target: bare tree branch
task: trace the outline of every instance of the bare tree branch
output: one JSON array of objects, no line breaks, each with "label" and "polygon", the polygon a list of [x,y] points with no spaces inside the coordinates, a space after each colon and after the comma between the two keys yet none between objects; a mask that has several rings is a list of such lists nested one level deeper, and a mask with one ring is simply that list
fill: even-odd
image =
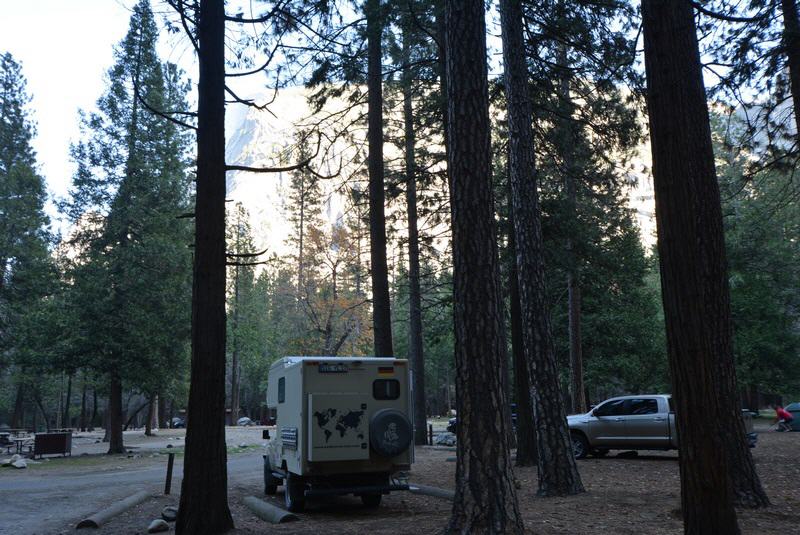
[{"label": "bare tree branch", "polygon": [[231,258],[238,258],[257,257],[262,255],[266,253],[269,249],[267,248],[262,251],[251,253],[226,253],[226,257]]}]

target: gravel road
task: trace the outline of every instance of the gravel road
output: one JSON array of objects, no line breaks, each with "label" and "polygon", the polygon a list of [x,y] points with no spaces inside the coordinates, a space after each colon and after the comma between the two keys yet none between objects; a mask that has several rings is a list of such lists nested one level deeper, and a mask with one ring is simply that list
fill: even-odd
[{"label": "gravel road", "polygon": [[[151,491],[155,494],[162,492],[166,471],[166,465],[162,457],[157,464],[153,462],[121,470],[109,470],[90,473],[78,473],[73,469],[54,472],[43,468],[40,474],[33,470],[23,473],[3,469],[0,475],[0,534],[29,535],[41,535],[57,533],[67,524],[74,523],[116,501],[141,490]],[[230,455],[228,462],[229,483],[253,483],[263,478],[261,451]],[[173,494],[179,494],[183,466],[181,458],[176,458],[173,477]]]}]

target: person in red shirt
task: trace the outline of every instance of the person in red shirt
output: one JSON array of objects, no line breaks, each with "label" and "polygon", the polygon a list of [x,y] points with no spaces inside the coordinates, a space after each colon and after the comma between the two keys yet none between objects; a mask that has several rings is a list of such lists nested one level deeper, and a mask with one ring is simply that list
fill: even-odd
[{"label": "person in red shirt", "polygon": [[774,408],[776,412],[776,419],[778,422],[778,430],[785,431],[791,431],[792,427],[791,423],[793,419],[792,414],[787,411],[780,405],[776,405]]}]

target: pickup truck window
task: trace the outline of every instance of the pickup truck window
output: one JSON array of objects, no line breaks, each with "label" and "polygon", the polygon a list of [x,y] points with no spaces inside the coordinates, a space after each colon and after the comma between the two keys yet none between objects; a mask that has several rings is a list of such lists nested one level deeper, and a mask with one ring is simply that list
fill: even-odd
[{"label": "pickup truck window", "polygon": [[630,399],[629,409],[625,414],[638,415],[654,414],[658,412],[658,403],[656,399],[648,398],[643,399]]},{"label": "pickup truck window", "polygon": [[625,414],[625,400],[616,400],[607,402],[601,405],[593,411],[593,416],[614,416],[621,415]]}]

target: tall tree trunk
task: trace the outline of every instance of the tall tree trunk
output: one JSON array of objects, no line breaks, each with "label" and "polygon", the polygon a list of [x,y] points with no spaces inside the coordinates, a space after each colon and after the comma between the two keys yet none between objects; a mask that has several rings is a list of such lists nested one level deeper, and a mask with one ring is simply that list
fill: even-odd
[{"label": "tall tree trunk", "polygon": [[531,397],[531,390],[524,350],[522,315],[520,303],[514,234],[513,208],[510,215],[509,250],[508,288],[510,304],[511,335],[517,420],[516,425],[517,442],[516,461],[516,466],[533,466],[537,464],[537,446]]},{"label": "tall tree trunk", "polygon": [[546,496],[568,495],[584,492],[573,454],[562,398],[545,296],[543,253],[540,214],[535,166],[532,124],[532,109],[527,82],[528,77],[522,28],[522,10],[520,0],[501,0],[501,18],[510,147],[510,172],[516,253],[525,354],[530,382],[538,452],[539,495]]},{"label": "tall tree trunk", "polygon": [[574,107],[570,93],[570,81],[572,74],[569,63],[568,50],[566,44],[560,44],[557,59],[561,74],[559,85],[560,112],[561,118],[558,127],[561,131],[562,170],[565,185],[568,223],[567,228],[568,235],[566,243],[568,310],[569,354],[570,372],[570,413],[584,413],[587,409],[583,372],[583,361],[581,331],[581,295],[579,261],[577,256],[574,237],[578,232],[578,216],[576,176],[578,172],[577,157],[573,148],[579,143],[579,134],[572,118]]},{"label": "tall tree trunk", "polygon": [[403,24],[403,78],[402,82],[405,143],[406,191],[408,227],[409,287],[409,358],[413,375],[413,381],[415,444],[422,445],[427,444],[427,429],[423,343],[420,278],[420,259],[418,225],[415,149],[415,133],[413,121],[412,85],[413,75],[410,64],[411,60],[411,42],[412,27],[411,14],[405,13]]},{"label": "tall tree trunk", "polygon": [[151,419],[150,421],[151,429],[159,429],[160,426],[159,423],[160,422],[158,416],[159,416],[161,400],[158,394],[153,394],[153,407],[150,412],[151,412]]},{"label": "tall tree trunk", "polygon": [[[235,266],[233,317],[233,344],[231,370],[231,388],[230,425],[235,426],[237,425],[240,401],[239,398],[239,342],[239,297],[240,299],[239,285],[241,273],[240,266]],[[241,252],[239,243],[241,223],[240,220],[237,224],[237,252]]]},{"label": "tall tree trunk", "polygon": [[148,402],[148,408],[147,415],[145,423],[145,436],[152,436],[153,425],[152,424],[155,413],[155,409],[156,399],[154,393],[150,398]]},{"label": "tall tree trunk", "polygon": [[788,62],[791,89],[792,95],[796,129],[796,137],[800,140],[800,20],[796,0],[781,0],[782,11],[784,20],[783,43]]},{"label": "tall tree trunk", "polygon": [[[37,390],[34,396],[36,404],[41,412],[44,422],[46,431],[49,432],[51,428],[50,421],[46,412],[39,392]],[[34,424],[33,426],[35,432],[36,430],[36,425],[35,410],[34,413]]]},{"label": "tall tree trunk", "polygon": [[571,412],[581,414],[587,412],[587,404],[585,392],[581,334],[581,290],[577,270],[570,269],[567,276],[569,328],[570,352],[570,371],[571,377],[570,384]]},{"label": "tall tree trunk", "polygon": [[24,401],[25,391],[24,384],[21,380],[17,387],[14,406],[14,410],[12,415],[11,424],[11,429],[18,429],[24,427]]},{"label": "tall tree trunk", "polygon": [[225,125],[224,3],[217,0],[201,0],[197,26],[198,56],[199,61],[195,248],[192,305],[192,344],[191,377],[187,415],[187,427],[184,468],[176,533],[198,535],[224,533],[234,527],[227,499],[227,455],[225,439],[225,361],[226,339],[225,298],[226,281],[225,230]]},{"label": "tall tree trunk", "polygon": [[374,345],[375,356],[392,356],[393,352],[388,275],[384,201],[385,197],[384,186],[382,88],[382,37],[384,18],[380,0],[367,0],[365,6],[367,22],[368,57],[368,153],[370,241]]},{"label": "tall tree trunk", "polygon": [[112,374],[110,377],[107,426],[106,432],[109,439],[109,445],[108,454],[119,454],[125,452],[123,440],[123,422],[122,391],[122,385],[120,377],[116,374]]},{"label": "tall tree trunk", "polygon": [[456,356],[456,400],[459,420],[457,444],[456,484],[452,515],[444,533],[493,534],[497,533],[520,534],[524,531],[514,484],[513,466],[507,440],[510,432],[507,399],[503,388],[506,384],[507,363],[502,321],[502,311],[492,185],[484,4],[481,0],[447,0],[445,11],[446,24],[448,128],[449,147],[448,166],[452,188],[451,206],[453,238],[455,350]]},{"label": "tall tree trunk", "polygon": [[139,415],[143,409],[147,407],[149,411],[151,400],[147,399],[142,403],[133,411],[126,411],[124,416],[127,416],[123,427],[123,431],[127,431],[129,427],[135,428],[139,426],[140,419]]},{"label": "tall tree trunk", "polygon": [[[446,77],[447,61],[446,36],[445,17],[445,0],[435,0],[435,7],[436,28],[439,45],[437,49],[438,53],[438,59],[437,66],[440,85],[440,110],[442,125],[442,137],[445,156],[445,160],[447,160],[449,151],[448,130],[447,75]],[[450,178],[448,173],[448,190],[452,195]]]},{"label": "tall tree trunk", "polygon": [[87,427],[87,417],[86,396],[87,386],[85,372],[82,372],[82,388],[81,403],[80,420],[79,424],[81,432],[85,432]]},{"label": "tall tree trunk", "polygon": [[67,390],[63,408],[62,428],[70,428],[70,408],[72,392],[72,379],[73,375],[71,372],[68,376]]},{"label": "tall tree trunk", "polygon": [[92,429],[98,425],[98,395],[96,387],[93,387],[93,405],[90,426]]},{"label": "tall tree trunk", "polygon": [[304,242],[305,220],[306,198],[306,188],[305,175],[301,175],[302,181],[301,186],[300,197],[298,233],[299,237],[298,244],[298,271],[297,294],[296,304],[299,306],[300,300],[302,298],[305,281],[304,272],[305,274],[304,264],[305,260],[304,255]]},{"label": "tall tree trunk", "polygon": [[738,405],[735,393],[718,390],[716,376],[732,359],[730,311],[720,200],[693,10],[690,3],[661,0],[643,0],[642,7],[648,99],[662,291],[668,350],[680,447],[681,498],[685,534],[739,533],[734,504],[733,484],[727,450],[734,445],[725,443],[726,426],[733,425],[742,430],[741,417],[729,419],[730,410]]},{"label": "tall tree trunk", "polygon": [[103,442],[109,442],[110,438],[111,430],[109,422],[110,415],[109,408],[109,402],[107,401],[106,405],[106,409],[102,416],[102,423],[104,431],[104,435],[102,441]]},{"label": "tall tree trunk", "polygon": [[167,400],[161,394],[158,397],[158,412],[157,410],[158,426],[160,428],[167,428],[166,407]]},{"label": "tall tree trunk", "polygon": [[56,413],[55,427],[58,429],[62,427],[61,422],[63,414],[63,410],[64,405],[63,398],[63,372],[61,372],[59,380],[58,405]]}]

